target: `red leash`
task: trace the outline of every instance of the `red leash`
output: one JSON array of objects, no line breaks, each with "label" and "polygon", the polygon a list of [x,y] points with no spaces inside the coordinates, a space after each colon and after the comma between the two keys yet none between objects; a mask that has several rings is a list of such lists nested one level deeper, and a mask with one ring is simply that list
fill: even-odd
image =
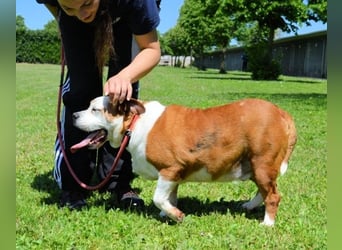
[{"label": "red leash", "polygon": [[58,97],[57,112],[57,120],[56,118],[57,126],[57,134],[58,138],[61,148],[64,160],[67,166],[70,173],[77,183],[83,188],[89,190],[95,190],[99,189],[105,185],[109,180],[114,172],[125,149],[128,144],[131,134],[133,128],[136,121],[139,117],[138,115],[134,115],[131,125],[125,133],[125,135],[122,141],[118,152],[116,156],[111,169],[105,178],[98,184],[94,186],[91,186],[84,183],[79,179],[73,170],[67,158],[61,133],[60,113],[61,111],[62,88],[64,82],[64,78],[65,60],[63,47],[62,45],[61,54],[61,73],[59,91]]}]

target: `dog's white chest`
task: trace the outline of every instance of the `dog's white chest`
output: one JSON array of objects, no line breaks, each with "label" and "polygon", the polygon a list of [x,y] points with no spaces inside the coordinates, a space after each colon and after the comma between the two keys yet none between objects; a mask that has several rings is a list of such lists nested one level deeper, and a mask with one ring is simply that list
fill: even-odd
[{"label": "dog's white chest", "polygon": [[127,149],[131,153],[132,159],[133,172],[146,179],[154,180],[158,179],[158,173],[157,169],[146,160],[146,152],[147,138],[150,131],[154,125],[156,121],[165,110],[165,106],[164,106],[157,102],[150,102],[145,105],[146,110],[145,114],[140,117],[138,122],[135,127],[131,137],[129,145]]},{"label": "dog's white chest", "polygon": [[157,180],[158,178],[158,172],[155,167],[147,162],[147,161],[140,158],[141,159],[134,159],[134,157],[132,157],[133,165],[133,172],[146,179],[151,180]]}]

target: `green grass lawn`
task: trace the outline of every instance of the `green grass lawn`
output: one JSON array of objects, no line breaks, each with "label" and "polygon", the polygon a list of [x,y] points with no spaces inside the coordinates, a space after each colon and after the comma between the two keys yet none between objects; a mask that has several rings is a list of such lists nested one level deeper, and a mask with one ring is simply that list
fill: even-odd
[{"label": "green grass lawn", "polygon": [[203,108],[249,97],[262,98],[273,102],[289,112],[294,117],[298,133],[298,140],[286,174],[278,179],[278,186],[282,197],[275,226],[271,228],[258,225],[263,218],[263,207],[253,212],[245,213],[238,205],[254,196],[256,189],[252,182],[217,183],[186,183],[179,187],[179,206],[187,215],[184,222],[180,224],[163,222],[158,219],[159,210],[151,203],[156,182],[136,178],[132,185],[138,189],[146,204],[146,209],[141,213],[122,211],[116,208],[108,209],[109,198],[107,194],[93,193],[89,200],[89,209],[77,212],[57,208],[59,191],[51,175],[53,164],[53,147],[56,134],[56,108],[60,71],[60,65],[41,65],[17,64],[16,73],[16,249],[23,249],[191,249],[327,249],[327,84],[326,80],[291,77],[283,77],[278,81],[251,81],[248,73],[232,72],[222,75],[213,70],[201,71],[194,69],[178,69],[167,67],[157,67],[141,81],[140,98],[144,100],[157,100],[166,105],[174,103]]}]

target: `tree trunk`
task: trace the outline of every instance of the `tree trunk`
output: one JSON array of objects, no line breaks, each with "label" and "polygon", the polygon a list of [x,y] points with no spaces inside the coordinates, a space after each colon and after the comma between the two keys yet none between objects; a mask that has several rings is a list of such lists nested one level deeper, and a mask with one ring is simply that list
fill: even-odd
[{"label": "tree trunk", "polygon": [[222,51],[222,60],[220,65],[220,69],[219,73],[221,74],[225,74],[227,73],[225,67],[225,62],[226,52],[225,54],[226,50],[224,48]]},{"label": "tree trunk", "polygon": [[269,31],[268,41],[267,52],[267,57],[269,60],[269,62],[271,62],[273,58],[272,48],[274,39],[275,30],[274,28],[270,28]]}]

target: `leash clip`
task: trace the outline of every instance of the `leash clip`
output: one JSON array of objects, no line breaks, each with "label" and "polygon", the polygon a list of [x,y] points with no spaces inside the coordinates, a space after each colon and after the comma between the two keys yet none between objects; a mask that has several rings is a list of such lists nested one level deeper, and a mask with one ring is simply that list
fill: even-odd
[{"label": "leash clip", "polygon": [[130,137],[131,137],[132,131],[133,130],[127,129],[124,134],[125,136]]}]

